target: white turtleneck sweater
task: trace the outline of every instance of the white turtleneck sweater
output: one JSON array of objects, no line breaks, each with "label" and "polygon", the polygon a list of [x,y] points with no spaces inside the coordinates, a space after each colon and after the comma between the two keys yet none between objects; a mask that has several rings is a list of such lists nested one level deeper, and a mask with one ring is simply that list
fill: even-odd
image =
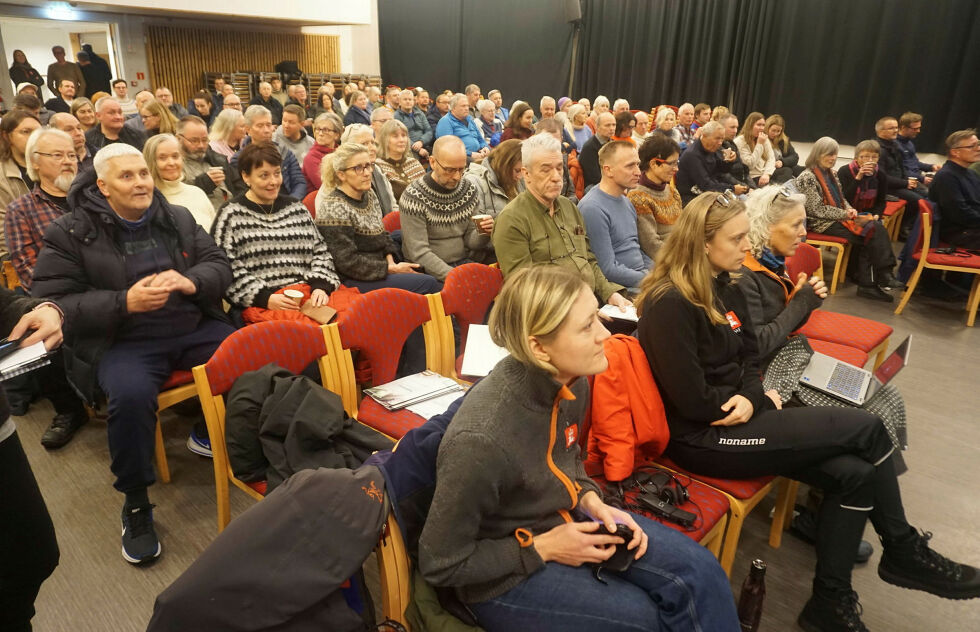
[{"label": "white turtleneck sweater", "polygon": [[209,232],[213,223],[216,214],[213,205],[203,190],[195,186],[186,184],[181,181],[167,181],[161,180],[157,186],[171,204],[184,207],[190,212],[199,225]]}]

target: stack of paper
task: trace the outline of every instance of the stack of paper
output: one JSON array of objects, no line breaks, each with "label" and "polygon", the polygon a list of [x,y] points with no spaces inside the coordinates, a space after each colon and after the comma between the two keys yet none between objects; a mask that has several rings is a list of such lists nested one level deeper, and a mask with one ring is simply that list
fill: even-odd
[{"label": "stack of paper", "polygon": [[448,393],[462,391],[463,387],[458,382],[434,372],[426,370],[422,372],[401,378],[383,385],[364,389],[364,394],[369,395],[388,410],[397,410],[439,397]]},{"label": "stack of paper", "polygon": [[638,318],[635,306],[631,305],[625,308],[623,312],[619,307],[607,304],[602,307],[599,311],[602,315],[615,319],[637,322]]},{"label": "stack of paper", "polygon": [[49,355],[42,341],[25,348],[19,349],[6,357],[0,363],[0,382],[51,363]]},{"label": "stack of paper", "polygon": [[463,361],[460,372],[463,376],[482,377],[488,375],[497,363],[509,354],[507,350],[496,345],[491,338],[488,326],[477,324],[471,324],[468,329]]}]

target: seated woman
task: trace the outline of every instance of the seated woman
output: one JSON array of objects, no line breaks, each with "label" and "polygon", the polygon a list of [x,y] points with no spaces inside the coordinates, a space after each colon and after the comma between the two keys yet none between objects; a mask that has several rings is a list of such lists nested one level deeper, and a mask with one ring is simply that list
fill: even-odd
[{"label": "seated woman", "polygon": [[525,140],[534,134],[533,126],[534,112],[528,104],[522,102],[514,105],[501,135],[501,141],[513,139]]},{"label": "seated woman", "polygon": [[648,257],[655,259],[658,250],[680,216],[682,209],[681,197],[672,180],[678,169],[680,149],[677,143],[671,138],[663,134],[651,134],[639,147],[640,167],[642,171],[639,185],[626,194],[636,211],[638,234],[641,248]]},{"label": "seated woman", "polygon": [[399,249],[384,228],[378,197],[372,189],[373,151],[367,147],[353,142],[345,142],[335,152],[324,158],[321,172],[323,185],[317,197],[316,225],[326,242],[342,279],[346,287],[355,287],[364,292],[385,287],[396,287],[422,294],[438,292],[442,284],[429,275],[416,272],[417,264],[394,261]]},{"label": "seated woman", "polygon": [[503,130],[503,123],[495,117],[496,107],[493,102],[486,99],[481,99],[477,104],[477,111],[478,115],[475,117],[478,128],[486,141],[488,146],[492,148],[501,142],[501,138]]},{"label": "seated woman", "polygon": [[382,126],[378,136],[378,159],[376,164],[390,183],[395,201],[400,200],[402,193],[410,183],[421,178],[425,175],[425,170],[409,149],[409,137],[407,127],[399,120],[391,119]]},{"label": "seated woman", "polygon": [[581,153],[582,148],[585,144],[594,134],[592,130],[586,124],[588,116],[585,106],[580,104],[574,104],[568,111],[568,118],[571,124],[573,137],[575,142],[576,152]]},{"label": "seated woman", "polygon": [[775,170],[775,153],[770,140],[765,131],[765,118],[760,112],[752,112],[747,117],[739,134],[734,140],[741,160],[749,169],[749,175],[758,186],[764,186],[769,183]]},{"label": "seated woman", "polygon": [[[723,632],[739,630],[729,583],[717,562],[707,550],[677,531],[605,504],[595,483],[585,473],[577,440],[577,428],[586,411],[589,389],[586,377],[604,371],[608,365],[602,343],[610,335],[598,318],[596,298],[578,274],[558,266],[544,265],[523,269],[508,278],[492,310],[489,323],[492,339],[510,352],[485,379],[473,386],[456,413],[439,447],[434,497],[419,542],[419,567],[425,580],[435,586],[452,587],[487,632],[520,630],[553,631],[618,630],[707,630]],[[604,573],[605,584],[597,581],[590,566],[608,559],[622,539],[611,534],[619,523],[631,528],[633,537],[625,546],[635,555],[631,567],[622,573]]]},{"label": "seated woman", "polygon": [[806,169],[796,180],[796,187],[807,197],[805,206],[808,222],[808,230],[847,239],[857,253],[850,259],[856,262],[854,270],[858,285],[857,296],[887,302],[895,300],[885,290],[902,286],[891,274],[896,262],[885,227],[879,222],[877,217],[869,214],[860,214],[847,202],[836,174],[833,169],[837,159],[838,145],[834,138],[822,137],[813,145],[806,161]]},{"label": "seated woman", "polygon": [[628,111],[620,112],[615,115],[616,125],[615,131],[611,140],[628,142],[635,147],[637,142],[631,137],[636,126],[636,122],[635,115]]},{"label": "seated woman", "polygon": [[845,199],[860,213],[880,214],[885,210],[888,185],[887,174],[879,168],[878,164],[881,151],[879,143],[872,139],[859,142],[855,149],[855,160],[841,167],[837,173]]},{"label": "seated woman", "polygon": [[702,475],[732,479],[780,474],[824,490],[816,546],[817,562],[812,594],[798,620],[804,629],[813,631],[866,630],[860,619],[861,608],[851,583],[851,571],[868,518],[884,544],[878,573],[886,582],[951,598],[980,597],[980,570],[951,561],[928,547],[929,534],[922,534],[907,523],[896,476],[894,447],[879,417],[855,408],[821,407],[785,408],[775,391],[764,392],[761,381],[756,330],[744,296],[732,282],[731,274],[739,271],[750,248],[750,228],[744,204],[732,195],[700,194],[687,207],[659,254],[656,266],[643,282],[639,305],[638,334],[664,401],[671,436],[666,453],[682,467]]},{"label": "seated woman", "polygon": [[307,116],[315,120],[320,114],[329,113],[339,114],[335,109],[334,97],[335,89],[332,83],[328,82],[318,88],[315,100],[307,112]]},{"label": "seated woman", "polygon": [[730,110],[726,106],[721,105],[715,106],[712,110],[710,120],[719,121],[724,117],[730,114]]},{"label": "seated woman", "polygon": [[362,124],[370,126],[371,122],[371,110],[369,106],[367,94],[359,90],[355,90],[351,95],[349,107],[343,119],[344,124],[348,126],[354,124]]},{"label": "seated woman", "polygon": [[479,193],[480,201],[479,205],[480,212],[495,218],[511,200],[524,190],[524,181],[521,148],[522,141],[514,139],[501,142],[482,163],[470,163],[465,177],[475,185]]},{"label": "seated woman", "polygon": [[307,183],[307,191],[316,191],[321,187],[322,181],[320,175],[322,161],[324,157],[335,150],[338,144],[344,128],[341,118],[336,113],[328,112],[316,116],[313,123],[313,137],[315,141],[303,160],[302,171]]},{"label": "seated woman", "polygon": [[[341,143],[353,143],[366,147],[370,154],[370,159],[374,166],[371,176],[372,188],[378,199],[383,216],[399,210],[398,202],[395,198],[391,183],[376,162],[377,154],[377,146],[374,129],[370,125],[354,124],[346,127],[341,137]],[[321,191],[327,186],[325,182],[321,186]],[[321,195],[317,194],[318,204]]]},{"label": "seated woman", "polygon": [[216,152],[224,156],[230,161],[235,154],[241,149],[241,144],[246,135],[246,126],[243,114],[240,110],[229,109],[221,111],[214,120],[209,133],[209,147]]},{"label": "seated woman", "polygon": [[205,231],[210,231],[215,217],[215,210],[210,200],[203,190],[183,182],[183,159],[180,145],[176,137],[170,134],[159,134],[149,139],[144,145],[143,154],[156,188],[160,190],[171,204],[186,208]]},{"label": "seated woman", "polygon": [[[276,318],[302,319],[301,300],[286,296],[283,292],[287,288],[300,290],[314,307],[326,305],[330,295],[340,284],[330,252],[302,202],[282,193],[281,153],[271,142],[256,142],[248,145],[239,153],[238,166],[248,190],[220,208],[211,230],[216,243],[224,249],[231,263],[233,280],[226,293],[226,298],[235,308],[244,309],[242,316],[246,322]],[[264,310],[280,313],[267,314]]]},{"label": "seated woman", "polygon": [[[5,209],[15,199],[30,192],[35,187],[35,182],[28,174],[26,152],[27,141],[35,130],[41,127],[39,120],[31,113],[21,110],[13,110],[4,115],[0,123],[0,209]],[[0,241],[0,254],[6,255],[6,248]]]},{"label": "seated woman", "polygon": [[655,127],[654,131],[662,134],[673,140],[683,150],[682,142],[679,130],[676,129],[677,123],[676,113],[668,106],[662,105],[658,107],[655,120]]},{"label": "seated woman", "polygon": [[765,121],[765,132],[771,143],[775,156],[775,170],[771,180],[779,185],[799,175],[805,168],[799,165],[799,157],[785,133],[785,121],[782,116],[775,114],[768,117]]},{"label": "seated woman", "polygon": [[98,124],[95,113],[93,103],[88,99],[84,97],[77,97],[72,102],[70,112],[79,122],[84,133]]},{"label": "seated woman", "polygon": [[140,109],[139,114],[142,120],[146,137],[149,138],[158,134],[175,134],[178,121],[177,119],[168,108],[155,99],[150,99]]}]

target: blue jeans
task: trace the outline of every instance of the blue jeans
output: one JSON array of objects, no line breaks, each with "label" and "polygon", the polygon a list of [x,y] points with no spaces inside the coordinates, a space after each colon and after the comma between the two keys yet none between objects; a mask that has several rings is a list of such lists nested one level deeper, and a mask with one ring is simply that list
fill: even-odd
[{"label": "blue jeans", "polygon": [[703,632],[738,632],[739,624],[729,582],[717,561],[708,550],[684,535],[651,520],[634,514],[634,518],[649,537],[648,551],[622,574],[604,573],[605,584],[595,580],[591,566],[572,567],[551,561],[516,587],[496,598],[470,605],[481,627],[488,632],[523,630],[566,632],[611,632],[623,630]]}]

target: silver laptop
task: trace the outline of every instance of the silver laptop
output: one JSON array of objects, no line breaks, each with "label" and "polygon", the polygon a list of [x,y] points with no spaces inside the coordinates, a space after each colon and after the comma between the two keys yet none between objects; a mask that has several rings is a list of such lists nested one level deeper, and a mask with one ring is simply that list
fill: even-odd
[{"label": "silver laptop", "polygon": [[874,395],[883,385],[888,383],[908,362],[911,336],[908,336],[880,366],[874,373],[820,353],[814,352],[807,367],[800,378],[800,382],[840,399],[860,406]]}]

